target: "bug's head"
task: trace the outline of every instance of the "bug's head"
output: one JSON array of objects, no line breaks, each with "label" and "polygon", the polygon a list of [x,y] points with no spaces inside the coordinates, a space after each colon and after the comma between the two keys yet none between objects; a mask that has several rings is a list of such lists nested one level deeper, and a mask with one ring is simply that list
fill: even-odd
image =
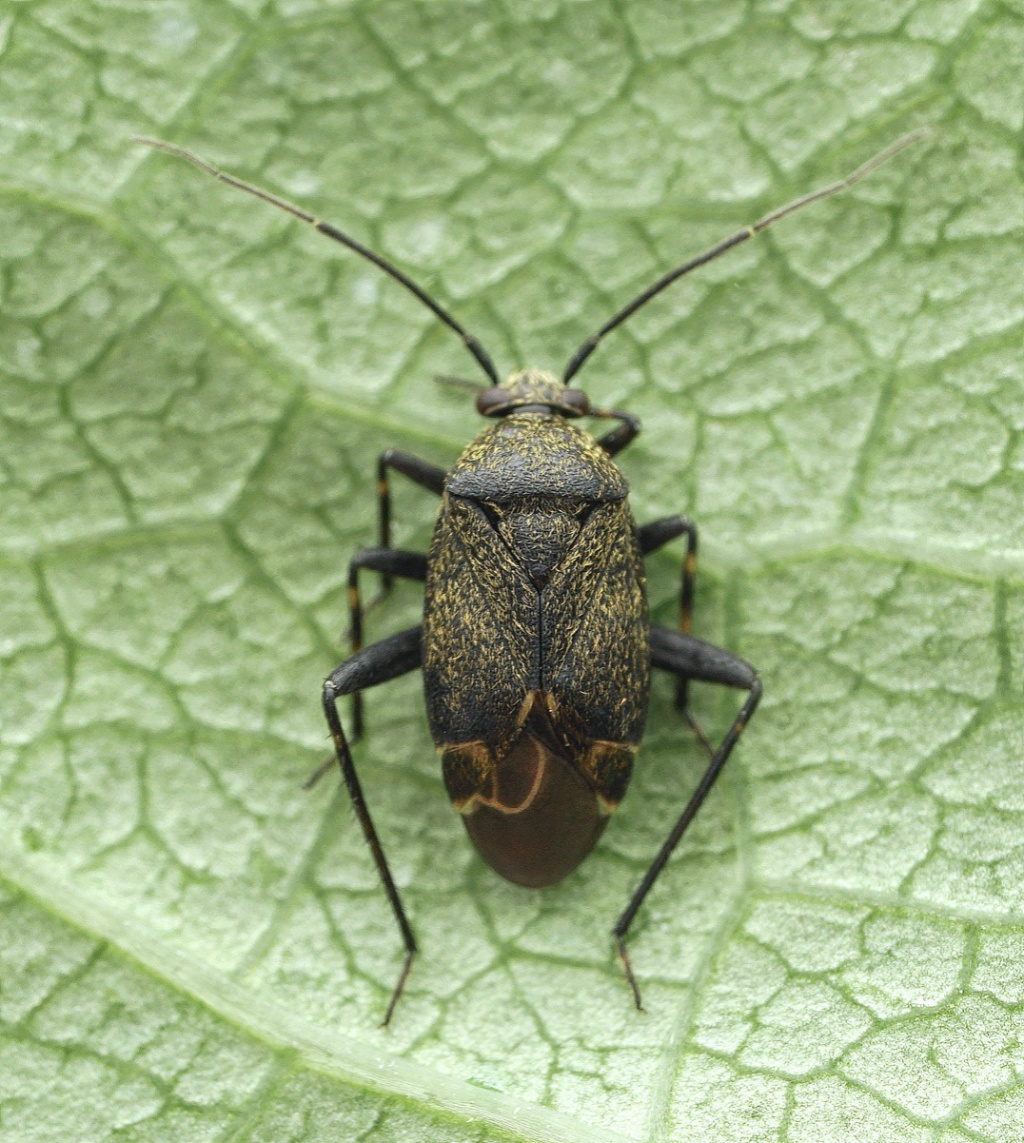
[{"label": "bug's head", "polygon": [[502,385],[484,389],[479,392],[476,403],[478,413],[488,417],[499,417],[518,409],[535,408],[539,411],[546,409],[566,417],[574,418],[589,415],[591,411],[590,401],[586,394],[579,390],[568,388],[552,374],[544,371],[529,369],[512,373]]}]

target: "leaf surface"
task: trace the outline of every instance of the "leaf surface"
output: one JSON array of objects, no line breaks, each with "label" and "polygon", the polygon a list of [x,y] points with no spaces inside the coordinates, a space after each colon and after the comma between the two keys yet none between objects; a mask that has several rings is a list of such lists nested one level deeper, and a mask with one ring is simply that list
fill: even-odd
[{"label": "leaf surface", "polygon": [[[1024,1126],[1024,518],[1021,98],[1024,10],[1017,1],[536,3],[25,0],[0,21],[0,1140],[480,1140],[1011,1143]],[[400,964],[398,936],[359,830],[332,778],[306,794],[300,783],[325,752],[318,683],[342,656],[347,559],[375,537],[374,458],[393,445],[448,466],[480,426],[465,393],[433,385],[432,373],[477,374],[459,343],[393,281],[286,218],[126,139],[135,132],[171,138],[329,218],[409,271],[480,338],[504,370],[527,364],[559,370],[583,338],[660,273],[774,206],[836,178],[920,123],[933,134],[844,196],[819,205],[674,287],[600,347],[578,380],[598,403],[631,409],[646,429],[622,459],[640,521],[683,510],[702,527],[697,631],[758,665],[767,695],[725,774],[639,915],[630,943],[648,1011],[633,1012],[607,933],[701,773],[701,757],[658,678],[635,781],[595,854],[560,887],[533,893],[503,883],[476,858],[444,795],[414,676],[370,694],[357,766],[423,949],[391,1028],[377,1027]],[[396,487],[397,543],[424,550],[435,506],[421,489]],[[680,553],[665,550],[648,561],[655,618],[673,624]],[[403,584],[368,619],[373,639],[417,621],[419,589]],[[735,711],[735,696],[697,687],[695,715],[717,735]]]}]

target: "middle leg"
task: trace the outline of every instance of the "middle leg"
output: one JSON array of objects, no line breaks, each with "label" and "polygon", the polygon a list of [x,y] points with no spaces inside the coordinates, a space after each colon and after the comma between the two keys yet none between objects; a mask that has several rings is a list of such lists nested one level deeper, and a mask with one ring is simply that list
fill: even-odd
[{"label": "middle leg", "polygon": [[[363,607],[359,589],[358,574],[361,569],[371,569],[384,574],[386,584],[395,576],[425,583],[427,566],[427,554],[388,548],[374,548],[361,551],[350,561],[348,577],[348,599],[350,611],[350,631],[352,655],[358,653],[363,648]],[[360,690],[352,692],[353,725],[352,740],[357,741],[362,736],[364,728],[362,697]]]},{"label": "middle leg", "polygon": [[[359,570],[363,568],[375,570],[390,576],[398,576],[421,582],[425,582],[427,558],[425,554],[396,549],[377,548],[360,551],[350,562],[348,576],[348,599],[350,611],[350,634],[353,656],[363,650],[363,608],[358,580]],[[353,722],[351,740],[357,742],[364,732],[363,703],[361,689],[351,690]],[[303,788],[311,790],[334,766],[334,756],[329,756],[309,776],[303,784]]]},{"label": "middle leg", "polygon": [[[680,591],[680,613],[679,630],[686,635],[692,635],[698,548],[698,533],[696,524],[688,518],[680,515],[673,515],[656,520],[638,529],[638,537],[643,556],[652,553],[680,535],[685,534],[687,543],[682,567]],[[712,749],[703,731],[691,716],[688,707],[688,677],[677,675],[675,703],[710,756]]]}]

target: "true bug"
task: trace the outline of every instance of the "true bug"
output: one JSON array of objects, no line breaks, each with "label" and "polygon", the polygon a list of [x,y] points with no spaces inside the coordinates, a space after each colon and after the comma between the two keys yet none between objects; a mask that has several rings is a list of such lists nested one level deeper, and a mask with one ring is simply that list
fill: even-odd
[{"label": "true bug", "polygon": [[[924,134],[916,131],[893,144],[844,178],[779,208],[668,272],[613,316],[574,353],[561,377],[533,369],[515,370],[503,383],[484,347],[426,292],[389,261],[326,222],[168,142],[138,137],[137,141],[186,159],[209,175],[282,209],[366,258],[404,286],[460,337],[491,383],[477,395],[477,411],[497,421],[470,444],[449,472],[409,453],[390,448],[378,458],[379,546],[359,552],[350,563],[348,580],[353,654],[326,678],[321,699],[336,751],[311,782],[337,761],[396,919],[407,952],[383,1022],[389,1023],[418,948],[366,803],[335,701],[344,694],[353,697],[352,742],[363,734],[362,690],[423,668],[428,718],[449,796],[482,856],[499,874],[522,886],[551,886],[573,871],[590,852],[627,787],[646,721],[650,667],[676,676],[676,703],[709,757],[705,773],[611,932],[638,1010],[642,1002],[624,940],[638,909],[715,782],[762,695],[757,672],[746,660],[691,635],[697,556],[697,527],[679,514],[636,527],[627,503],[627,483],[612,459],[639,434],[639,420],[625,411],[596,407],[569,383],[603,338],[674,281],[798,210],[854,184]],[[423,623],[363,648],[358,573],[365,568],[381,573],[385,591],[396,576],[425,583]],[[392,548],[389,475],[393,470],[443,499],[427,554]],[[678,629],[649,624],[642,558],[678,536],[686,536]],[[688,682],[697,680],[747,691],[738,715],[715,748],[687,712]],[[597,440],[569,422],[587,416],[619,422]]]}]

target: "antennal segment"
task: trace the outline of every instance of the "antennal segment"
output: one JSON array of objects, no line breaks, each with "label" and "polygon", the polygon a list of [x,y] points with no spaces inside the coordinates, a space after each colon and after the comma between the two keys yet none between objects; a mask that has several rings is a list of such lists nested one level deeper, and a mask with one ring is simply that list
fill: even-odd
[{"label": "antennal segment", "polygon": [[160,150],[185,160],[207,174],[226,184],[256,197],[310,225],[319,232],[359,254],[399,282],[458,335],[494,385],[499,385],[499,378],[491,358],[477,339],[467,331],[425,291],[395,265],[330,224],[319,219],[292,203],[216,167],[188,149],[162,140],[141,136],[133,136],[131,141]]},{"label": "antennal segment", "polygon": [[920,129],[901,138],[873,157],[844,178],[810,193],[774,210],[756,222],[742,229],[667,273],[628,304],[579,347],[569,362],[563,376],[563,383],[567,385],[605,336],[628,319],[646,303],[679,278],[719,257],[735,247],[744,243],[783,218],[813,203],[847,189],[928,133],[927,129]]}]

